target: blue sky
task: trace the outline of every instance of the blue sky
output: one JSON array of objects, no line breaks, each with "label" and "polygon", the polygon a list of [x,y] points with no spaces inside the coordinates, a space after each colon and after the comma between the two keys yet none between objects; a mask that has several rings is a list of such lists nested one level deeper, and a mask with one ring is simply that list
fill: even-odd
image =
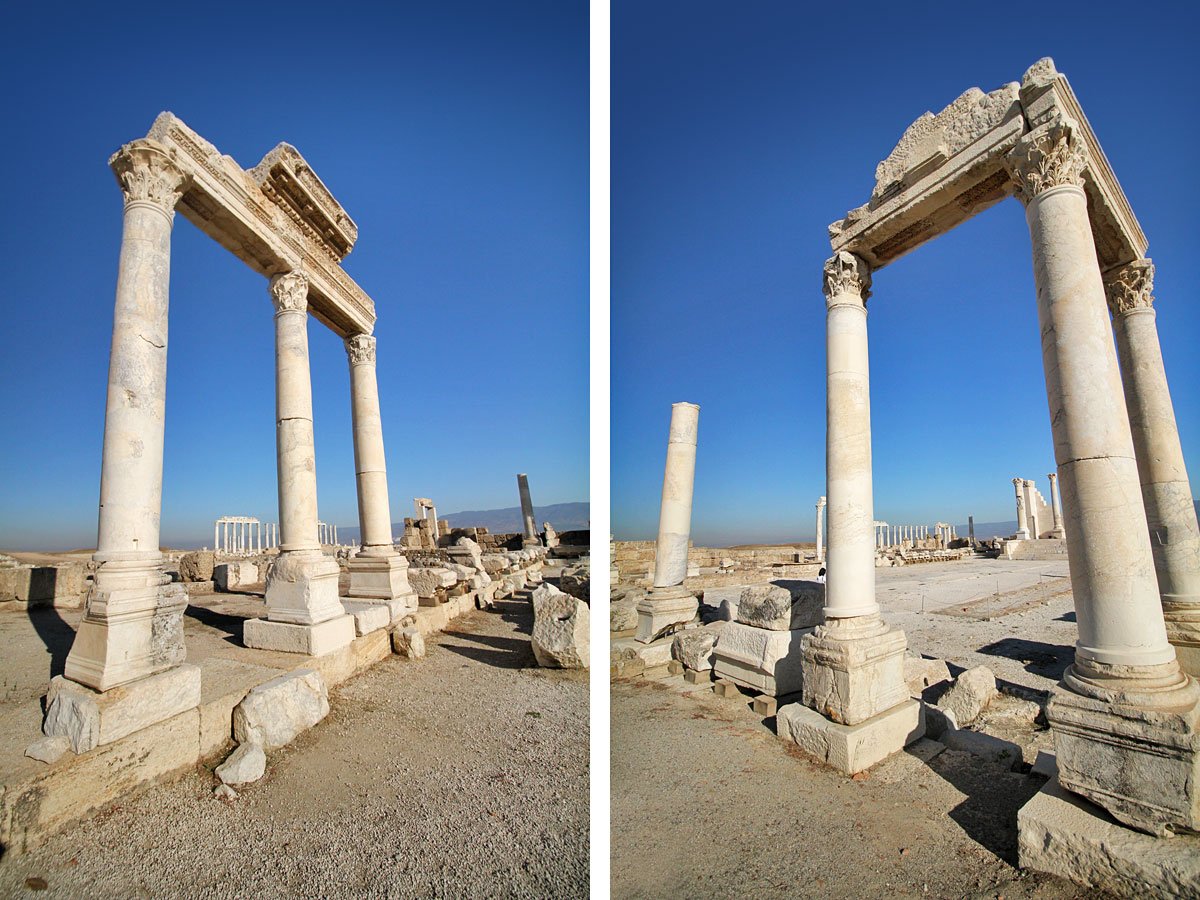
[{"label": "blue sky", "polygon": [[[1039,57],[1052,56],[1071,82],[1148,237],[1154,262],[1159,330],[1185,453],[1200,478],[1200,317],[1195,272],[1198,208],[1195,23],[1150,2],[1117,23],[1090,4],[1062,3],[1006,11],[970,4],[825,8],[820,4],[614,1],[612,31],[612,522],[617,539],[647,539],[655,535],[671,402],[685,400],[701,404],[693,528],[696,542],[714,544],[811,538],[816,498],[824,492],[824,310],[821,267],[830,254],[826,226],[869,198],[876,166],[923,111],[939,111],[972,85],[988,91],[1015,80]],[[1035,478],[1044,494],[1054,464],[1038,334],[1028,229],[1020,203],[1009,200],[876,273],[869,317],[876,518],[894,523],[996,521],[1014,518],[1011,477]]]},{"label": "blue sky", "polygon": [[[588,24],[586,3],[553,1],[500,3],[461,2],[348,5],[309,11],[295,4],[207,5],[181,20],[154,6],[79,5],[69,14],[24,4],[7,11],[0,46],[0,74],[8,90],[0,158],[5,173],[0,394],[7,425],[0,447],[0,548],[94,547],[107,366],[121,225],[121,194],[105,161],[121,144],[144,135],[160,110],[170,110],[247,169],[282,140],[297,147],[357,222],[361,237],[343,265],[376,302],[379,377],[393,519],[411,515],[412,496],[431,496],[443,512],[516,506],[516,472],[528,472],[535,505],[582,500],[588,497]],[[173,241],[163,524],[164,543],[211,542],[212,519],[225,513],[277,520],[272,309],[266,281],[177,215]],[[343,526],[357,524],[347,361],[340,339],[309,318],[320,517]]]}]

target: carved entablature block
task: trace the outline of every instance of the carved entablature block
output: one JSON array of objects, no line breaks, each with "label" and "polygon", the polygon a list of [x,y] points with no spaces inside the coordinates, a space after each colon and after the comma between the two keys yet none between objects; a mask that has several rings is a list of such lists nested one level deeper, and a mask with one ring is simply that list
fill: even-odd
[{"label": "carved entablature block", "polygon": [[307,234],[336,259],[341,260],[351,251],[357,238],[357,226],[296,149],[287,143],[281,143],[268,153],[258,165],[248,172],[252,179],[274,203],[278,205]]},{"label": "carved entablature block", "polygon": [[888,157],[878,164],[875,175],[876,181],[870,205],[875,207],[935,170],[953,156],[987,134],[1019,110],[1019,85],[1012,82],[986,95],[974,86],[937,114],[927,112],[910,125]]},{"label": "carved entablature block", "polygon": [[1088,163],[1087,149],[1074,124],[1065,118],[1061,118],[1026,134],[1008,156],[1007,165],[1018,187],[1018,197],[1027,202],[1046,190],[1065,185],[1083,187],[1083,171]]},{"label": "carved entablature block", "polygon": [[1154,266],[1149,259],[1141,259],[1106,273],[1104,277],[1107,301],[1113,317],[1141,309],[1151,309],[1154,300],[1153,291]]},{"label": "carved entablature block", "polygon": [[309,286],[308,281],[301,273],[291,272],[275,276],[271,279],[270,288],[275,307],[277,312],[289,312],[293,311],[306,312],[308,303],[308,294]]},{"label": "carved entablature block", "polygon": [[175,207],[183,193],[186,177],[175,162],[172,152],[168,148],[153,140],[143,139],[126,144],[110,158],[109,162],[125,195],[126,203],[141,201],[153,203],[173,220]]},{"label": "carved entablature block", "polygon": [[369,364],[374,365],[376,361],[376,338],[370,335],[362,334],[356,334],[345,339],[345,345],[349,360],[352,365],[363,364]]},{"label": "carved entablature block", "polygon": [[840,250],[825,262],[823,277],[823,290],[829,304],[839,297],[847,294],[859,297],[864,304],[869,297],[872,280],[870,268],[864,260],[854,254]]}]

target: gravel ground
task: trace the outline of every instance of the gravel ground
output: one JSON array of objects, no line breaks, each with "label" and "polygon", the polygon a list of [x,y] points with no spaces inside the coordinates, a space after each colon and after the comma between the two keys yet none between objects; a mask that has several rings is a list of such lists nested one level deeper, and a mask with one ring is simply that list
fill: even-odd
[{"label": "gravel ground", "polygon": [[498,613],[473,612],[456,621],[449,632],[430,640],[428,658],[416,662],[394,656],[331,691],[331,713],[325,721],[270,758],[267,776],[230,803],[213,799],[214,776],[205,768],[150,790],[54,837],[40,849],[0,861],[0,897],[237,897],[585,897],[588,891],[588,686],[586,673],[537,669],[528,641],[533,617],[527,601],[500,603]]},{"label": "gravel ground", "polygon": [[820,764],[773,734],[774,720],[755,716],[746,698],[724,699],[673,679],[614,683],[612,697],[612,891],[614,898],[701,897],[803,897],[1040,898],[1060,900],[1102,896],[1053,877],[1016,870],[1016,812],[1045,782],[1040,776],[1009,772],[969,754],[947,750],[927,761],[921,756],[937,746],[923,741],[873,768],[865,779],[852,780]]}]

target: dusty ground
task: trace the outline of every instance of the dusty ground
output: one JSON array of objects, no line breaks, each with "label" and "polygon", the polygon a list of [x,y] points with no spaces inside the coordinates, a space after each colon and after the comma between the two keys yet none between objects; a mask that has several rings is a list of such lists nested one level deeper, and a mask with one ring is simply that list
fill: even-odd
[{"label": "dusty ground", "polygon": [[267,776],[229,804],[212,798],[214,777],[205,769],[149,791],[59,835],[38,850],[0,860],[0,897],[35,896],[26,879],[44,879],[48,886],[37,897],[248,897],[344,896],[583,897],[588,889],[588,688],[586,674],[536,669],[528,641],[533,617],[527,601],[500,603],[498,613],[473,612],[455,621],[448,632],[430,640],[428,658],[417,662],[392,657],[331,691],[331,713],[326,720],[270,759]]},{"label": "dusty ground", "polygon": [[[1017,870],[1016,811],[1045,784],[1041,775],[1025,774],[970,754],[923,741],[873,768],[865,779],[854,781],[820,764],[774,734],[774,719],[754,715],[749,698],[723,699],[674,677],[659,681],[637,680],[614,683],[612,698],[612,888],[614,897],[716,896],[1082,898],[1098,895],[1056,878]],[[1015,690],[1049,691],[1072,656],[1076,632],[1066,561],[969,561],[877,570],[877,595],[887,621],[905,630],[912,651],[946,659],[954,672],[984,663]],[[1029,763],[1039,748],[1051,748],[1050,733],[1042,726],[997,721],[985,727],[991,734],[1020,743]],[[1018,701],[1006,697],[996,703],[996,714]],[[706,591],[706,603],[719,602],[720,592]]]}]

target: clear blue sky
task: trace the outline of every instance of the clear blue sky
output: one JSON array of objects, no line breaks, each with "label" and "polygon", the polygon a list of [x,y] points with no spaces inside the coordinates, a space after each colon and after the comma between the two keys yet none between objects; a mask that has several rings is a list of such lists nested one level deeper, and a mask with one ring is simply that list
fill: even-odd
[{"label": "clear blue sky", "polygon": [[[411,515],[412,496],[434,497],[440,512],[516,506],[516,472],[528,472],[535,505],[588,499],[588,24],[586,3],[553,1],[324,5],[312,11],[294,3],[209,4],[168,14],[162,4],[42,6],[22,3],[7,10],[0,44],[0,70],[7,96],[0,156],[5,177],[0,392],[6,425],[0,447],[0,548],[94,547],[107,367],[122,216],[122,196],[106,161],[121,144],[144,135],[160,110],[170,110],[247,169],[282,140],[297,147],[359,225],[360,238],[343,265],[376,302],[379,378],[393,518]],[[173,241],[163,524],[164,543],[211,542],[213,518],[227,513],[277,521],[272,307],[266,281],[177,215]],[[347,360],[340,339],[309,318],[320,517],[342,526],[357,524]]]},{"label": "clear blue sky", "polygon": [[[613,2],[612,522],[617,539],[651,538],[655,535],[671,402],[685,400],[702,405],[692,531],[696,542],[713,544],[811,538],[816,498],[824,492],[825,393],[823,263],[830,255],[826,226],[870,198],[876,168],[911,122],[927,110],[937,112],[973,85],[989,91],[1020,77],[1039,57],[1052,56],[1075,90],[1149,239],[1164,356],[1193,485],[1200,474],[1200,307],[1197,288],[1198,195],[1195,18],[1145,2],[1116,19],[1083,2],[1008,8],[970,4],[831,6],[811,3]],[[1054,465],[1037,324],[1029,237],[1021,205],[1011,199],[876,273],[869,317],[876,518],[896,523],[991,521],[1014,519],[1011,477],[1035,478],[1044,494]]]}]

